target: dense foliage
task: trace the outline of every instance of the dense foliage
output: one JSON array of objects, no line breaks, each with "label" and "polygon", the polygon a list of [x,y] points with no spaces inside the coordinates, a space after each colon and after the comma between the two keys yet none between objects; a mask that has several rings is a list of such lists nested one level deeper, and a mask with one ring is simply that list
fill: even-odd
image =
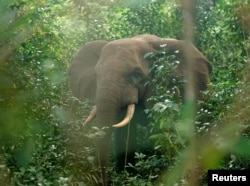
[{"label": "dense foliage", "polygon": [[[80,127],[83,120],[83,113],[88,113],[91,103],[79,101],[71,95],[68,87],[67,76],[68,70],[71,60],[81,45],[88,41],[99,39],[112,40],[144,33],[154,34],[163,37],[171,37],[182,39],[184,35],[182,5],[177,1],[172,0],[138,1],[101,1],[59,0],[55,1],[45,0],[41,1],[23,0],[1,0],[0,5],[0,144],[0,185],[65,185],[69,184],[90,185],[96,181],[93,171],[94,148],[91,142],[95,135],[100,135],[101,131],[94,129],[84,129]],[[204,1],[200,0],[195,3],[195,44],[207,57],[213,66],[210,89],[204,93],[204,101],[200,101],[196,111],[190,105],[181,106],[179,98],[176,94],[179,87],[172,88],[164,97],[160,96],[152,97],[158,103],[150,110],[146,111],[153,120],[149,126],[140,130],[154,145],[155,151],[147,154],[139,152],[135,154],[137,161],[136,165],[128,165],[137,172],[133,174],[126,172],[119,174],[112,170],[108,170],[115,186],[123,180],[124,185],[171,185],[178,181],[180,186],[187,181],[187,176],[182,170],[191,170],[190,174],[200,175],[201,181],[207,169],[215,168],[236,169],[250,169],[250,163],[250,107],[249,60],[250,44],[250,4],[248,0],[242,1],[224,0],[212,1]],[[170,74],[174,66],[165,65],[160,67],[156,65],[154,69],[159,78],[164,74]],[[166,91],[162,85],[158,84],[156,95],[160,95]],[[190,110],[196,112],[195,118],[190,118]],[[196,131],[196,137],[190,135],[190,130]],[[138,138],[139,142],[144,143],[144,138]],[[168,60],[162,56],[159,60]],[[190,175],[194,180],[198,176]],[[193,169],[188,166],[191,162]],[[165,175],[163,170],[168,171]]]}]

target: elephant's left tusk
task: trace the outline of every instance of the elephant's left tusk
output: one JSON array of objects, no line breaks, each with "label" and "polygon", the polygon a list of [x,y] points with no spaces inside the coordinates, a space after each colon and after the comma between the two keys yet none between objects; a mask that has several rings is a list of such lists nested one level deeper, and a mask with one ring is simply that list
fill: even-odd
[{"label": "elephant's left tusk", "polygon": [[128,124],[132,118],[134,114],[135,108],[135,104],[130,104],[129,106],[128,104],[127,111],[125,118],[121,122],[114,125],[111,127],[118,128],[123,127],[127,125],[128,125]]},{"label": "elephant's left tusk", "polygon": [[83,126],[84,126],[90,123],[96,116],[97,109],[95,105],[94,107],[90,113],[87,119],[84,121]]}]

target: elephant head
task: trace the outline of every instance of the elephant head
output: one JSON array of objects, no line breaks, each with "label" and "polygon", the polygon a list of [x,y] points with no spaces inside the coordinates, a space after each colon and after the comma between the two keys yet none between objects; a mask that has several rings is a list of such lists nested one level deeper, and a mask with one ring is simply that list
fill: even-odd
[{"label": "elephant head", "polygon": [[[106,185],[106,179],[105,168],[107,167],[109,147],[113,130],[121,130],[116,128],[123,127],[129,123],[133,122],[133,118],[138,108],[146,108],[150,106],[147,101],[153,94],[152,88],[145,84],[152,76],[150,69],[152,66],[152,60],[146,57],[145,54],[157,52],[161,45],[166,45],[165,50],[167,54],[172,55],[177,50],[176,58],[179,58],[181,62],[177,68],[176,73],[183,76],[188,73],[186,69],[186,61],[183,48],[188,47],[188,51],[192,53],[191,62],[194,73],[195,90],[197,97],[200,91],[205,90],[210,80],[209,76],[211,69],[210,63],[198,50],[195,46],[182,40],[170,39],[162,39],[153,35],[141,35],[130,38],[121,39],[109,42],[103,41],[95,41],[87,43],[79,52],[73,61],[70,70],[69,77],[71,89],[73,93],[77,98],[82,99],[87,98],[95,101],[95,106],[86,120],[84,124],[89,124],[95,117],[96,125],[101,128],[105,127],[105,135],[100,139],[96,139],[98,161],[101,168],[101,174],[102,185]],[[121,121],[117,121],[117,117],[125,108],[126,113]],[[130,138],[131,144],[135,138]],[[121,144],[117,146],[123,146]]]}]

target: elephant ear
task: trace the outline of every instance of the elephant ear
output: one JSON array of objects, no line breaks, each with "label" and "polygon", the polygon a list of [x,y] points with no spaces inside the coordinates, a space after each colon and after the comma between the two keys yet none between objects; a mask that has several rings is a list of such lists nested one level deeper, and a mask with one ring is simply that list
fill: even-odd
[{"label": "elephant ear", "polygon": [[152,45],[154,49],[158,51],[160,50],[164,50],[166,54],[173,55],[176,57],[172,60],[176,60],[180,61],[180,63],[177,68],[175,73],[175,75],[184,79],[186,78],[188,73],[187,68],[188,63],[187,60],[187,56],[191,63],[193,70],[194,76],[194,81],[196,97],[200,100],[200,91],[206,90],[208,85],[210,81],[210,74],[212,70],[212,66],[203,54],[191,43],[182,40],[170,39],[163,39],[159,41],[155,41],[151,42]]},{"label": "elephant ear", "polygon": [[88,99],[93,100],[95,99],[96,87],[96,77],[94,69],[99,59],[100,54],[103,47],[107,42],[108,41],[103,41],[99,40],[101,41],[96,41],[90,42],[84,45],[80,50],[74,59],[70,67],[69,76],[69,81],[70,87],[74,96],[80,99]]}]

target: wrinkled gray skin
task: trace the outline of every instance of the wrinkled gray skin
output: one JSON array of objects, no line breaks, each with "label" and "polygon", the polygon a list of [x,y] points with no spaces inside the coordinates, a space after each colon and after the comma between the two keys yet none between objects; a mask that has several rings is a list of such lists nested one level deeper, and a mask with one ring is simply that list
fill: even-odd
[{"label": "wrinkled gray skin", "polygon": [[[108,162],[108,156],[110,149],[111,136],[113,131],[117,132],[115,141],[118,160],[118,169],[124,167],[124,155],[126,147],[125,143],[127,134],[127,127],[115,129],[111,126],[123,119],[124,112],[129,104],[135,104],[135,113],[130,125],[130,134],[128,148],[127,162],[132,160],[133,153],[137,148],[135,142],[136,133],[135,120],[139,118],[144,108],[151,107],[147,100],[152,95],[152,91],[151,87],[146,86],[145,83],[151,76],[149,70],[152,65],[152,59],[145,58],[145,54],[151,52],[155,52],[160,49],[160,45],[166,44],[166,53],[170,55],[176,53],[176,60],[180,60],[181,62],[176,71],[176,76],[187,76],[186,60],[184,53],[186,47],[191,54],[191,62],[193,66],[195,90],[196,97],[199,97],[199,92],[206,89],[207,85],[210,81],[209,76],[211,67],[207,59],[191,44],[180,40],[170,39],[162,39],[153,35],[140,35],[134,37],[117,40],[109,42],[103,41],[95,41],[87,43],[79,52],[74,59],[70,69],[69,78],[71,90],[76,97],[80,99],[86,99],[94,100],[97,108],[96,112],[95,125],[101,128],[106,127],[104,136],[100,139],[95,139],[97,150],[97,156],[99,160],[96,165],[101,167],[99,174],[100,181],[99,185],[107,185],[107,176],[105,172]],[[174,52],[179,49],[179,54]]]}]

